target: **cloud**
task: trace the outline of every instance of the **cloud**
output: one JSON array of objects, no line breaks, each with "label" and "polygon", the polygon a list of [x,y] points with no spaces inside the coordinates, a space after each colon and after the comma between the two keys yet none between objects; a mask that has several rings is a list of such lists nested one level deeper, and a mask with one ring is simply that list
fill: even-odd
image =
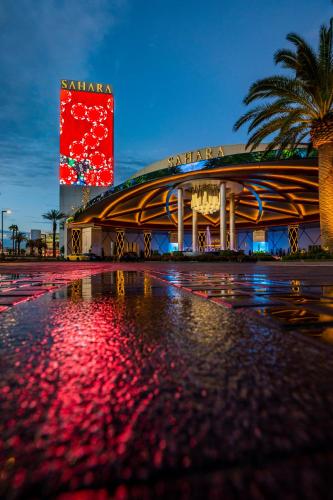
[{"label": "cloud", "polygon": [[75,78],[77,74],[87,75],[89,68],[88,61],[113,25],[125,2],[106,0],[87,0],[83,2],[76,0],[21,0],[16,2],[5,0],[1,5],[1,17],[0,28],[2,33],[0,58],[4,80],[19,89],[22,84],[30,85],[38,89],[34,96],[56,75],[58,86],[60,78]]},{"label": "cloud", "polygon": [[[32,138],[13,133],[8,137],[4,136],[0,138],[0,150],[1,154],[0,173],[0,184],[13,187],[34,188],[39,184],[44,190],[51,187],[56,193],[58,182],[58,166],[59,164],[58,137],[42,140],[39,138]],[[142,168],[160,159],[160,157],[127,154],[115,159],[115,183],[117,184],[122,182],[133,175]]]},{"label": "cloud", "polygon": [[[1,39],[0,58],[1,75],[0,98],[0,179],[1,203],[15,208],[15,221],[29,228],[27,220],[33,221],[33,216],[57,205],[59,142],[59,95],[60,79],[64,78],[100,80],[93,66],[93,58],[100,48],[104,40],[117,23],[121,22],[127,8],[127,0],[19,0],[1,0],[0,5],[0,35]],[[112,61],[112,47],[109,52]]]},{"label": "cloud", "polygon": [[[2,120],[7,126],[18,128],[28,119],[33,119],[35,125],[42,129],[51,116],[56,120],[58,109],[59,82],[61,78],[85,79],[89,76],[91,68],[90,63],[91,56],[95,53],[104,38],[116,23],[126,4],[125,0],[87,0],[83,2],[76,0],[22,0],[18,1],[4,0],[0,7],[0,26],[1,38],[0,65],[2,73],[2,83],[0,91],[0,101]],[[30,112],[34,105],[34,117]]]},{"label": "cloud", "polygon": [[28,138],[14,134],[9,137],[2,137],[0,140],[1,162],[0,171],[0,184],[8,186],[13,186],[32,187],[38,183],[45,183],[46,179],[49,182],[52,177],[56,178],[57,172],[57,156],[54,152],[55,147],[48,141],[41,144],[40,140]]},{"label": "cloud", "polygon": [[118,159],[116,157],[115,180],[115,184],[119,184],[135,174],[139,170],[147,166],[160,158],[142,158],[130,155],[124,156]]},{"label": "cloud", "polygon": [[[39,184],[56,186],[58,182],[58,141],[47,140],[42,142],[38,139],[32,139],[14,134],[10,137],[0,137],[1,164],[0,165],[0,183],[6,184],[6,186],[13,186],[30,188]],[[115,170],[116,178],[116,183],[122,182],[142,168],[157,160],[154,158],[142,158],[132,155],[128,155],[115,159],[116,166]]]}]

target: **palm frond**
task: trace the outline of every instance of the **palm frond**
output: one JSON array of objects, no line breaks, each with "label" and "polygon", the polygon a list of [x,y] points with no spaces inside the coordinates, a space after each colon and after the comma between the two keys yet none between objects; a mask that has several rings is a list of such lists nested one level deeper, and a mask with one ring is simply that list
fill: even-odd
[{"label": "palm frond", "polygon": [[253,109],[249,111],[240,117],[234,125],[233,128],[235,131],[237,130],[248,121],[255,117],[258,112],[260,111],[261,107],[261,106],[258,107]]},{"label": "palm frond", "polygon": [[274,55],[274,60],[276,64],[281,64],[283,68],[291,69],[297,72],[299,68],[299,62],[298,64],[297,53],[296,55],[293,51],[286,49],[281,49],[277,51],[276,51]]},{"label": "palm frond", "polygon": [[320,75],[322,84],[321,87],[322,91],[321,93],[323,105],[323,114],[329,113],[332,109],[333,101],[333,53],[332,49],[333,39],[333,17],[330,21],[330,27],[322,26],[320,32],[318,56],[320,71]]},{"label": "palm frond", "polygon": [[[299,122],[296,116],[292,115],[282,116],[270,120],[262,124],[249,138],[247,144],[247,148],[249,147],[251,151],[258,147],[260,143],[264,141],[268,136],[277,132],[284,137],[288,132],[291,136],[294,131],[293,127],[294,125],[299,127],[299,129],[304,131],[308,129],[308,124],[303,122]],[[278,140],[277,144],[280,142]]]},{"label": "palm frond", "polygon": [[66,214],[65,214],[59,210],[55,209],[53,209],[43,214],[42,213],[42,217],[47,220],[55,221],[60,220],[66,218]]},{"label": "palm frond", "polygon": [[295,79],[283,76],[274,76],[259,80],[251,86],[247,95],[243,101],[247,105],[257,99],[272,98],[283,98],[291,104],[297,104],[304,107],[308,113],[312,115],[314,119],[318,116],[318,108],[314,102],[312,96],[305,90],[300,82]]},{"label": "palm frond", "polygon": [[244,99],[246,105],[259,101],[259,105],[253,108],[238,119],[233,127],[235,131],[245,124],[248,124],[248,133],[250,134],[247,145],[252,150],[269,137],[268,150],[279,148],[281,150],[285,147],[295,147],[305,140],[311,141],[310,133],[318,122],[323,121],[327,122],[333,114],[333,19],[331,19],[329,27],[322,26],[319,38],[319,47],[317,53],[300,35],[291,32],[286,39],[293,45],[292,49],[282,49],[277,51],[274,56],[275,62],[290,70],[292,74],[288,76],[277,75],[261,79],[253,83]]},{"label": "palm frond", "polygon": [[287,35],[287,40],[294,44],[296,51],[295,56],[296,54],[297,61],[296,76],[306,82],[308,86],[316,86],[318,82],[318,66],[316,54],[310,46],[302,37],[295,33],[291,33]]},{"label": "palm frond", "polygon": [[296,149],[300,145],[304,143],[305,138],[309,135],[309,131],[306,127],[300,126],[295,126],[290,128],[286,131],[281,130],[279,134],[270,142],[266,148],[265,152],[268,153],[276,148],[278,151],[278,157],[280,157],[285,149]]},{"label": "palm frond", "polygon": [[292,116],[294,121],[300,121],[304,122],[308,121],[304,117],[306,114],[304,108],[294,107],[290,105],[283,105],[280,101],[276,101],[269,105],[263,106],[260,112],[257,112],[256,116],[254,116],[251,123],[248,128],[248,132],[250,132],[267,120],[271,119],[277,115],[281,118],[287,119],[288,117]]}]

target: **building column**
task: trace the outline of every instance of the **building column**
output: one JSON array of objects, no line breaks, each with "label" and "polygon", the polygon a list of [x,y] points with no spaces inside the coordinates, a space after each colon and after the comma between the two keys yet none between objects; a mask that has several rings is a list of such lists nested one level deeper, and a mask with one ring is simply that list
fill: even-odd
[{"label": "building column", "polygon": [[64,254],[64,258],[67,259],[68,253],[68,226],[67,222],[64,223],[63,238]]},{"label": "building column", "polygon": [[92,231],[91,252],[101,257],[105,256],[104,255],[103,243],[102,234],[102,227],[94,227],[93,226]]},{"label": "building column", "polygon": [[82,253],[85,253],[92,252],[92,227],[86,227],[82,228],[82,239],[81,241]]},{"label": "building column", "polygon": [[99,256],[103,256],[102,247],[102,228],[100,227],[88,226],[90,227],[83,227],[81,235],[81,249],[82,253],[93,253]]},{"label": "building column", "polygon": [[298,224],[288,225],[288,236],[290,251],[292,253],[294,253],[298,252],[299,248],[299,226]]},{"label": "building column", "polygon": [[71,254],[77,255],[78,254],[82,253],[82,249],[81,230],[80,228],[72,228],[71,231]]},{"label": "building column", "polygon": [[178,251],[183,251],[184,243],[184,223],[183,219],[184,215],[183,192],[182,188],[178,188],[177,192],[178,196]]},{"label": "building column", "polygon": [[192,252],[197,252],[198,245],[197,238],[198,240],[197,227],[197,215],[198,215],[197,211],[193,209],[192,212]]},{"label": "building column", "polygon": [[230,250],[236,250],[236,241],[235,220],[235,196],[233,192],[230,193],[229,206],[229,216],[230,236]]},{"label": "building column", "polygon": [[199,231],[198,234],[198,251],[201,252],[205,252],[206,246],[206,231]]},{"label": "building column", "polygon": [[120,258],[123,256],[125,248],[125,239],[124,235],[125,235],[124,229],[116,229],[116,255],[119,259]]},{"label": "building column", "polygon": [[227,248],[226,222],[226,185],[227,184],[223,183],[220,186],[220,246],[221,250],[226,250]]},{"label": "building column", "polygon": [[149,258],[151,255],[151,247],[152,237],[152,233],[148,231],[145,231],[144,234],[144,256],[145,258]]}]

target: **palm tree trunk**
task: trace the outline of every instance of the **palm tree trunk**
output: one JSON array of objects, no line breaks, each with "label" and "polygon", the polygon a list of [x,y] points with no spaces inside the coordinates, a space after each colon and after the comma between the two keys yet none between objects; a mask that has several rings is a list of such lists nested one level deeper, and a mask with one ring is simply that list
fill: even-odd
[{"label": "palm tree trunk", "polygon": [[53,256],[55,259],[56,255],[56,230],[57,226],[55,220],[53,223]]},{"label": "palm tree trunk", "polygon": [[15,254],[15,230],[13,230],[12,233],[12,250],[14,256]]},{"label": "palm tree trunk", "polygon": [[318,147],[319,163],[319,201],[320,217],[321,239],[321,246],[326,249],[331,253],[333,253],[333,142],[329,142],[322,144]]}]

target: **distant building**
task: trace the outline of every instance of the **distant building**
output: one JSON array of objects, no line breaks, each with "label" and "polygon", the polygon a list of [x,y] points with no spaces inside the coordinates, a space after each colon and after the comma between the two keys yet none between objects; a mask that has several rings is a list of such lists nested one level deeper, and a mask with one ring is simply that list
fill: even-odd
[{"label": "distant building", "polygon": [[[47,245],[47,251],[46,255],[48,256],[52,256],[53,254],[53,234],[52,232],[49,232],[42,234],[42,238],[44,238]],[[56,252],[57,256],[60,255],[59,240],[59,233],[56,233]]]},{"label": "distant building", "polygon": [[[43,250],[43,255],[50,256],[54,255],[53,254],[53,233],[48,231],[49,232],[42,232],[42,230],[38,229],[31,229],[29,235],[28,234],[28,239],[35,240],[41,240],[45,242],[47,246],[47,248],[45,252]],[[60,254],[59,245],[59,233],[56,233],[56,252],[58,256]],[[35,250],[34,254],[37,254],[37,250]]]},{"label": "distant building", "polygon": [[30,234],[30,239],[32,240],[36,240],[41,239],[41,230],[39,229],[31,229]]}]

